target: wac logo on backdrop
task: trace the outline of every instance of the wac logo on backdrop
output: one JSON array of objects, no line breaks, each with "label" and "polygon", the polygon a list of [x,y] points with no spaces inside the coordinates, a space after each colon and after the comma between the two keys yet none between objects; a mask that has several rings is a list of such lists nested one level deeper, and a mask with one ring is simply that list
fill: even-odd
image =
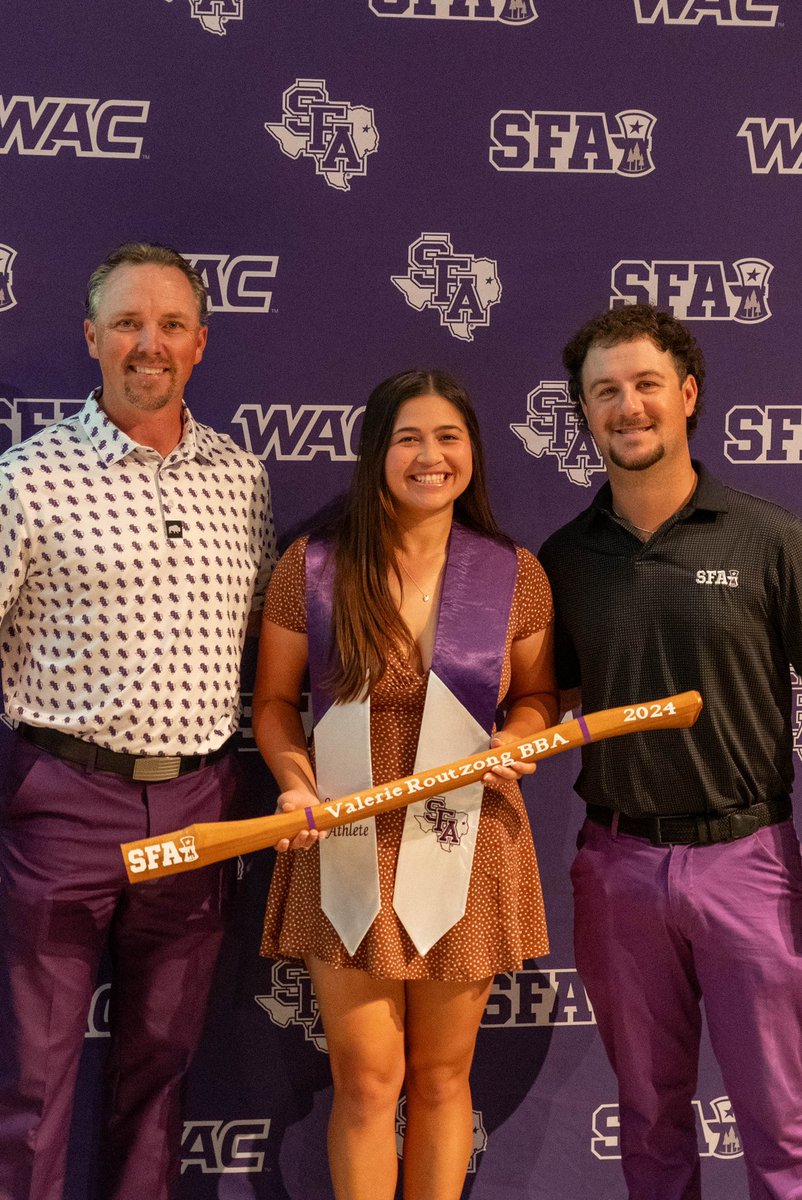
[{"label": "wac logo on backdrop", "polygon": [[[693,1100],[696,1119],[697,1141],[700,1158],[731,1159],[742,1156],[743,1152],[729,1097],[723,1096],[710,1100],[706,1114],[701,1100]],[[617,1103],[598,1106],[593,1115],[591,1152],[598,1160],[621,1159],[620,1138],[620,1117]]]},{"label": "wac logo on backdrop", "polygon": [[331,404],[316,405],[306,404],[293,408],[286,404],[274,404],[267,407],[253,404],[244,404],[239,407],[230,422],[241,428],[240,443],[262,460],[272,457],[279,461],[309,461],[319,455],[326,456],[333,461],[355,461],[359,432],[359,424],[365,407]]},{"label": "wac logo on backdrop", "polygon": [[64,150],[73,152],[77,157],[116,158],[140,158],[143,141],[142,136],[132,136],[147,122],[150,101],[113,99],[109,100],[51,97],[38,100],[30,96],[0,97],[0,154],[15,150],[21,155],[53,156]]},{"label": "wac logo on backdrop", "polygon": [[802,174],[802,123],[798,124],[791,118],[776,118],[769,124],[765,118],[752,117],[745,119],[737,135],[747,140],[752,174],[767,174],[773,171],[780,174]]},{"label": "wac logo on backdrop", "polygon": [[264,127],[278,143],[283,153],[294,160],[301,156],[314,159],[316,172],[333,188],[349,191],[351,177],[366,175],[368,155],[376,151],[380,137],[375,126],[373,109],[362,106],[353,106],[348,101],[330,101],[326,82],[321,80],[298,79],[283,95],[283,120],[279,123],[266,123]]},{"label": "wac logo on backdrop", "polygon": [[588,429],[580,424],[565,381],[542,381],[527,397],[527,419],[525,423],[511,424],[510,428],[523,443],[527,453],[538,459],[545,454],[556,458],[560,473],[565,474],[573,485],[589,487],[592,475],[604,470],[603,460]]},{"label": "wac logo on backdrop", "polygon": [[797,405],[739,405],[730,409],[726,415],[724,453],[728,461],[738,464],[750,463],[765,464],[799,464],[802,460],[802,409]]},{"label": "wac logo on backdrop", "polygon": [[16,299],[13,293],[12,286],[13,281],[12,274],[12,265],[17,253],[14,249],[4,244],[0,244],[0,313],[16,306]]},{"label": "wac logo on backdrop", "polygon": [[369,0],[370,10],[379,17],[403,17],[415,19],[442,19],[488,21],[496,21],[511,25],[522,25],[530,23],[537,18],[534,0]]},{"label": "wac logo on backdrop", "polygon": [[[238,21],[243,19],[243,8],[244,0],[189,0],[192,17],[198,20],[204,29],[211,33],[224,36],[227,32],[226,26],[229,21]],[[173,0],[166,0],[171,4]]]},{"label": "wac logo on backdrop", "polygon": [[634,0],[637,23],[642,24],[655,24],[658,20],[665,24],[686,25],[699,25],[703,18],[711,18],[717,25],[738,26],[774,26],[777,18],[779,5],[775,3],[767,3],[762,0]]},{"label": "wac logo on backdrop", "polygon": [[667,260],[663,261],[621,260],[612,268],[610,309],[632,304],[651,304],[670,311],[680,320],[733,321],[743,324],[758,324],[771,317],[768,299],[768,280],[774,266],[761,258],[743,258],[728,266],[720,261]]},{"label": "wac logo on backdrop", "polygon": [[[271,1123],[270,1119],[257,1118],[249,1120],[217,1121],[185,1121],[183,1130],[181,1174],[193,1169],[200,1169],[203,1174],[258,1174],[264,1170],[266,1144]],[[233,1189],[225,1194],[233,1195]]]},{"label": "wac logo on backdrop", "polygon": [[489,325],[491,307],[500,301],[502,289],[495,260],[475,257],[470,254],[455,254],[450,234],[425,232],[408,248],[408,274],[391,276],[392,283],[403,293],[408,305],[418,311],[428,308],[438,311],[441,324],[457,339],[471,342],[476,327]]},{"label": "wac logo on backdrop", "polygon": [[277,256],[258,256],[184,253],[184,256],[201,275],[207,288],[210,312],[247,313],[269,313],[272,299],[272,288],[266,286],[266,281],[275,279],[279,260]]},{"label": "wac logo on backdrop", "polygon": [[622,111],[611,118],[601,112],[499,110],[491,120],[490,163],[499,171],[614,174],[630,177],[642,177],[654,171],[652,155],[652,131],[657,120],[652,114],[639,110]]}]

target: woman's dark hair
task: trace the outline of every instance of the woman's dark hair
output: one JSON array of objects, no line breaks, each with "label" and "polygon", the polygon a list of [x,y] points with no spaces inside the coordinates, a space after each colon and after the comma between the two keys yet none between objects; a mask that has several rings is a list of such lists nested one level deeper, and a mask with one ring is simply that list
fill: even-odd
[{"label": "woman's dark hair", "polygon": [[360,698],[372,689],[387,669],[388,648],[394,643],[412,653],[412,639],[397,610],[388,584],[390,571],[401,581],[396,555],[398,540],[394,502],[385,479],[385,461],[399,409],[407,400],[434,394],[454,405],[467,428],[472,452],[472,475],[468,486],[455,503],[455,517],[465,526],[495,538],[504,538],[493,516],[486,487],[484,458],[477,418],[466,392],[450,375],[436,371],[406,371],[384,380],[371,392],[364,414],[355,473],[340,516],[328,527],[335,544],[335,575],[332,630],[336,653],[331,686],[336,699],[342,703]]}]

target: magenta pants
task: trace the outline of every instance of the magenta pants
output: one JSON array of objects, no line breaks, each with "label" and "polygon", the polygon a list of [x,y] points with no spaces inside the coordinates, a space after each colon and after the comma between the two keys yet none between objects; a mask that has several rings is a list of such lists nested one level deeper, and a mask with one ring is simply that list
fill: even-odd
[{"label": "magenta pants", "polygon": [[618,1078],[622,1159],[630,1200],[700,1200],[699,1158],[692,1100],[695,1093],[703,1000],[711,1041],[731,1100],[745,1156],[751,1200],[798,1200],[802,1195],[802,864],[799,845],[791,820],[762,829],[746,838],[722,845],[656,847],[643,839],[617,833],[588,820],[583,826],[573,867],[576,963],[591,1000],[605,1048]]},{"label": "magenta pants", "polygon": [[238,771],[230,757],[172,781],[145,785],[64,762],[17,738],[12,761],[4,770],[0,814],[0,1088],[0,1200],[60,1200],[63,1190],[73,1093],[99,961],[107,943],[112,958],[111,1046],[105,1078],[103,1200],[166,1200],[175,1196],[180,1170],[182,1084],[202,1029],[207,996],[222,935],[221,870],[216,866],[135,886],[128,885],[118,843],[229,815]]}]

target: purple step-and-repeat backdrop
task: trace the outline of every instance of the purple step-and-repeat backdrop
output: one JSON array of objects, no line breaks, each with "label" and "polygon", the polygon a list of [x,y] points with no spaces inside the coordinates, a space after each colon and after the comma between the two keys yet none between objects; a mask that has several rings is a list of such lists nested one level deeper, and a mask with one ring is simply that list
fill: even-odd
[{"label": "purple step-and-repeat backdrop", "polygon": [[[800,246],[802,111],[798,84],[802,15],[793,0],[282,0],[40,0],[4,0],[0,86],[0,448],[73,411],[98,378],[81,337],[83,288],[89,272],[112,245],[136,236],[168,242],[193,259],[208,281],[213,307],[209,348],[187,394],[194,411],[264,459],[271,473],[279,532],[297,531],[350,478],[363,401],[380,378],[413,365],[438,365],[465,380],[481,414],[496,509],[509,533],[531,548],[588,502],[603,473],[597,450],[574,422],[561,367],[560,347],[591,312],[625,302],[652,300],[690,322],[708,354],[710,386],[695,452],[728,481],[798,509],[802,452]],[[565,757],[543,765],[526,790],[544,877],[553,943],[551,957],[497,979],[480,1035],[474,1071],[475,1151],[465,1191],[474,1200],[621,1200],[616,1089],[572,955],[568,868],[582,808],[570,789],[578,761]],[[203,1045],[193,1071],[182,1150],[186,1198],[329,1200],[324,1134],[331,1094],[325,1043],[308,979],[299,965],[259,960],[256,947],[272,856],[265,852],[242,867],[235,923],[224,950]],[[740,1143],[723,1084],[706,1045],[696,1107],[707,1198],[741,1200],[747,1195]],[[108,987],[101,978],[90,1017],[72,1140],[69,1200],[92,1198],[96,1080],[105,1044]],[[256,811],[271,808],[274,792],[249,735],[246,681],[243,754]],[[802,688],[797,685],[794,720],[802,757]]]}]

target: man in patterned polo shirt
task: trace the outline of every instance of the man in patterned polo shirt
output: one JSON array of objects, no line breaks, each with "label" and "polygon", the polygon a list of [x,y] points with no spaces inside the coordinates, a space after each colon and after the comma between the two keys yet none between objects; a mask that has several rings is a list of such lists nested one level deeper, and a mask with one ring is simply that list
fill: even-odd
[{"label": "man in patterned polo shirt", "polygon": [[240,658],[250,614],[263,595],[275,549],[267,480],[259,460],[193,419],[183,402],[184,388],[207,343],[207,304],[203,281],[183,258],[164,247],[137,243],[120,247],[94,272],[89,284],[85,338],[103,380],[80,412],[14,447],[0,458],[0,644],[5,712],[19,722],[12,759],[3,772],[0,827],[0,1200],[55,1200],[62,1195],[74,1086],[101,952],[108,943],[112,958],[111,1045],[105,1082],[103,1200],[163,1200],[175,1196],[180,1167],[182,1085],[202,1027],[207,994],[222,935],[222,878],[216,867],[133,888],[127,887],[119,843],[230,814],[237,779],[229,744],[238,724]]},{"label": "man in patterned polo shirt", "polygon": [[688,436],[696,424],[704,376],[703,357],[693,337],[674,317],[645,305],[606,312],[583,327],[564,350],[569,390],[605,461],[609,478],[588,509],[548,539],[540,554],[553,586],[557,615],[558,676],[562,689],[580,689],[587,710],[647,701],[691,689],[699,689],[705,704],[696,727],[610,741],[586,748],[576,789],[588,806],[573,868],[576,959],[618,1080],[622,1161],[631,1200],[699,1200],[701,1193],[694,1097],[698,1064],[701,998],[744,1150],[751,1200],[798,1200],[802,1193],[802,861],[790,813],[793,770],[791,663],[802,674],[802,520],[777,506],[724,485],[690,458]]}]

